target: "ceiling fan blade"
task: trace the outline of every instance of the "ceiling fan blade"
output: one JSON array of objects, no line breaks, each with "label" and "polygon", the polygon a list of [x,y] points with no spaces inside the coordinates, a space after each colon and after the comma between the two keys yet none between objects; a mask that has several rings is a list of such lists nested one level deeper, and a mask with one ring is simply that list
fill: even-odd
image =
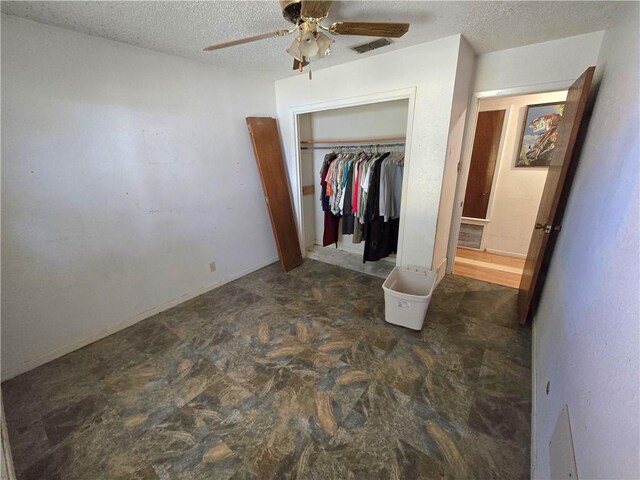
[{"label": "ceiling fan blade", "polygon": [[409,23],[366,22],[334,22],[329,28],[330,33],[341,35],[349,35],[372,36],[396,38],[401,37],[409,30]]},{"label": "ceiling fan blade", "polygon": [[310,19],[322,19],[326,17],[331,6],[332,2],[331,0],[328,1],[324,0],[302,0],[301,16]]},{"label": "ceiling fan blade", "polygon": [[211,51],[229,47],[261,40],[269,38],[287,35],[290,32],[287,30],[277,30],[275,31],[261,34],[230,41],[220,43],[208,46],[203,49],[205,51]]}]

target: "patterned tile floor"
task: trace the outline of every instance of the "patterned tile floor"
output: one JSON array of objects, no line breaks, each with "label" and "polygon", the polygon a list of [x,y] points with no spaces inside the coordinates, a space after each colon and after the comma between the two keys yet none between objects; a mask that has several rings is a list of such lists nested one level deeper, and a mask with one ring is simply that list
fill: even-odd
[{"label": "patterned tile floor", "polygon": [[383,279],[307,259],[303,266],[284,275],[275,264],[228,284],[2,384],[12,449],[19,479],[337,479],[528,478],[530,430],[530,330],[515,323],[516,290],[458,277],[446,277],[435,291],[423,331],[416,332],[384,323]]}]

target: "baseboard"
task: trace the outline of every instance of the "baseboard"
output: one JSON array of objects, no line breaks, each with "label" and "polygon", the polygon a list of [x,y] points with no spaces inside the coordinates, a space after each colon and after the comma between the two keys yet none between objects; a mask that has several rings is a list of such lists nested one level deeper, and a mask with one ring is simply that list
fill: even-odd
[{"label": "baseboard", "polygon": [[500,255],[505,256],[522,259],[526,259],[526,254],[522,254],[505,251],[486,248],[485,247],[485,251],[488,253],[496,254]]},{"label": "baseboard", "polygon": [[530,478],[535,479],[537,459],[536,436],[536,421],[537,411],[536,407],[537,389],[536,355],[537,349],[537,342],[536,329],[532,327],[532,346],[531,357],[532,355],[531,364],[532,384],[531,419],[531,435],[530,458]]},{"label": "baseboard", "polygon": [[6,423],[6,419],[3,406],[1,392],[0,395],[1,426],[1,446],[0,446],[2,458],[2,462],[0,462],[0,479],[5,480],[15,480],[16,478],[9,440],[8,430]]},{"label": "baseboard", "polygon": [[436,268],[436,285],[440,283],[440,282],[444,277],[446,273],[447,258],[445,257]]},{"label": "baseboard", "polygon": [[259,263],[213,284],[202,287],[194,291],[176,297],[160,305],[137,314],[111,327],[92,333],[81,339],[37,357],[22,364],[16,368],[3,370],[0,374],[2,382],[26,372],[90,344],[135,324],[141,321],[223,285],[278,261],[278,256]]}]

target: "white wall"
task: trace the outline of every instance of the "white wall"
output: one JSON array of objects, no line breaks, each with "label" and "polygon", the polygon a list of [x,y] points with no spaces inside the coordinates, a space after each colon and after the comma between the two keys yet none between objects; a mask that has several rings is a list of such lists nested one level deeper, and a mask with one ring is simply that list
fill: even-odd
[{"label": "white wall", "polygon": [[351,139],[363,139],[381,137],[400,137],[406,134],[408,107],[407,100],[396,100],[365,105],[321,111],[312,113],[313,131],[314,140]]},{"label": "white wall", "polygon": [[[538,311],[533,323],[535,376],[533,428],[535,432],[532,457],[535,478],[547,479],[550,473],[548,443],[563,405],[568,404],[579,479],[640,479],[640,407],[639,394],[640,390],[639,245],[639,128],[639,3],[627,3],[621,6],[611,28],[606,31],[597,64],[596,76],[600,81],[600,87],[567,208]],[[546,395],[545,386],[550,381],[550,394]]]},{"label": "white wall", "polygon": [[[313,140],[340,140],[397,137],[406,137],[408,106],[408,100],[391,101],[323,111],[307,114],[311,118]],[[308,203],[312,203],[314,214],[314,243],[321,246],[324,227],[324,217],[319,198],[320,171],[324,157],[330,150],[313,150],[313,183],[319,194],[305,197],[305,212]],[[362,255],[364,251],[364,242],[357,244],[352,244],[352,235],[343,237],[340,233],[338,240],[338,249]],[[305,235],[307,234],[305,223]]]},{"label": "white wall", "polygon": [[[209,66],[2,15],[2,371],[4,377],[29,369],[162,309],[274,260],[276,253],[244,116],[273,114],[276,105],[272,82],[248,78]],[[216,261],[218,271],[209,273],[209,261]]]},{"label": "white wall", "polygon": [[499,152],[499,156],[495,173],[494,185],[491,192],[488,215],[489,222],[485,228],[484,247],[487,251],[519,257],[526,257],[534,226],[548,170],[548,167],[515,167],[515,160],[518,154],[521,131],[526,114],[527,105],[565,101],[566,91],[541,94],[487,99],[480,101],[479,111],[506,110],[505,122]]},{"label": "white wall", "polygon": [[447,154],[444,167],[442,188],[441,192],[432,265],[437,274],[437,282],[443,278],[447,269],[447,258],[451,258],[449,263],[452,267],[455,256],[447,257],[448,245],[454,207],[456,189],[465,131],[465,127],[470,99],[472,82],[474,77],[475,55],[473,51],[466,40],[461,38],[450,119],[450,124],[447,143]]},{"label": "white wall", "polygon": [[[276,82],[276,94],[278,114],[293,192],[299,188],[295,162],[294,115],[295,111],[308,111],[334,107],[338,101],[360,103],[379,97],[382,93],[415,89],[415,111],[411,104],[409,108],[413,115],[413,129],[407,132],[411,147],[405,162],[405,200],[401,220],[406,224],[405,235],[400,237],[401,264],[430,269],[434,250],[436,227],[450,122],[453,94],[461,37],[457,35],[443,39],[325,69],[315,71],[312,82],[304,75],[287,78]],[[301,207],[299,199],[294,195],[295,208],[299,215]]]},{"label": "white wall", "polygon": [[[548,92],[566,89],[588,67],[595,64],[604,32],[597,32],[588,34],[485,54],[477,56],[472,98],[470,103],[468,119],[465,128],[461,169],[456,188],[448,251],[450,257],[454,257],[459,231],[459,224],[470,162],[478,110],[479,99],[494,97]],[[453,262],[448,265],[448,271],[452,269]]]},{"label": "white wall", "polygon": [[573,80],[579,76],[586,67],[594,64],[603,38],[603,32],[596,32],[587,34],[489,53],[478,56],[476,75],[474,85],[474,92],[480,92],[519,87],[528,87],[566,80]]}]

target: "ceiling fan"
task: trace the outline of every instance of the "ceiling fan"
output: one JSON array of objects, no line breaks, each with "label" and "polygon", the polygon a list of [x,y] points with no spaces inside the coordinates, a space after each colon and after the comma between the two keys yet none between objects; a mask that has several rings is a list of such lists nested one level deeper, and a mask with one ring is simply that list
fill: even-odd
[{"label": "ceiling fan", "polygon": [[327,17],[332,1],[320,0],[279,0],[280,5],[284,18],[295,25],[290,29],[283,29],[216,44],[205,47],[204,51],[211,51],[274,37],[286,36],[298,32],[292,44],[286,51],[294,58],[293,69],[302,71],[309,62],[322,58],[330,53],[330,47],[333,40],[321,31],[327,32],[332,35],[348,35],[371,36],[398,38],[403,36],[409,30],[409,23],[369,22],[335,22],[328,26],[324,26],[321,22]]}]

